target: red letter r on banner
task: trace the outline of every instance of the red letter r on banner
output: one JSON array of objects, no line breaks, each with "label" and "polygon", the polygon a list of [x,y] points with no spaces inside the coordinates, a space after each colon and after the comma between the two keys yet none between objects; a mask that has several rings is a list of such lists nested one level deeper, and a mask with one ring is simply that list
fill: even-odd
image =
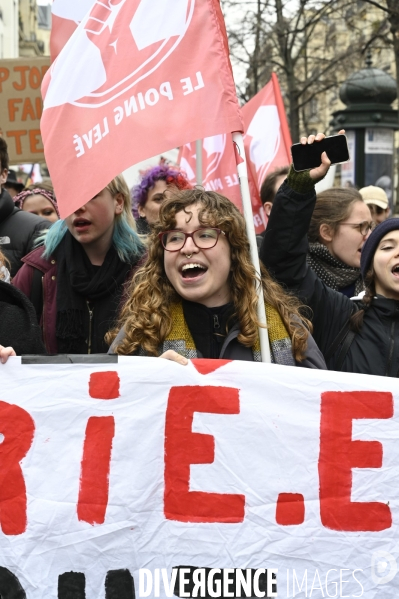
[{"label": "red letter r on banner", "polygon": [[205,386],[172,387],[169,396],[166,415],[165,436],[165,479],[164,512],[167,519],[183,522],[211,522],[238,523],[244,520],[245,496],[237,494],[226,494],[190,491],[190,464],[213,464],[215,444],[214,437],[204,434],[192,433],[193,412],[201,412],[221,414],[239,414],[238,390],[232,388]]},{"label": "red letter r on banner", "polygon": [[18,535],[25,532],[27,524],[27,501],[25,481],[20,464],[21,460],[25,457],[32,444],[35,428],[33,419],[25,410],[17,406],[0,401],[0,433],[5,437],[0,446],[0,522],[3,533],[7,535]]},{"label": "red letter r on banner", "polygon": [[322,394],[321,411],[320,454],[319,463],[321,520],[324,526],[333,530],[348,531],[379,531],[389,528],[392,523],[390,508],[383,502],[351,502],[352,480],[352,468],[382,468],[382,446],[380,442],[370,441],[352,440],[352,419],[385,419],[393,417],[393,401],[392,394],[387,392],[326,392]]}]

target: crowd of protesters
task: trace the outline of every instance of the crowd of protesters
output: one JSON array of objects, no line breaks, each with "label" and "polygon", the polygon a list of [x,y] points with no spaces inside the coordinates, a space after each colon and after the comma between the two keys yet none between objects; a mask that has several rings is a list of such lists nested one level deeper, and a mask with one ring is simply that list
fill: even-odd
[{"label": "crowd of protesters", "polygon": [[[186,364],[189,358],[234,359],[261,362],[256,286],[263,290],[272,363],[397,377],[399,373],[399,219],[390,218],[388,200],[383,189],[372,186],[361,189],[332,187],[316,195],[315,184],[327,174],[330,162],[324,153],[320,167],[299,173],[287,166],[267,175],[260,192],[269,224],[258,240],[262,271],[258,275],[252,263],[244,218],[234,204],[220,194],[191,186],[183,172],[163,163],[144,172],[131,194],[122,176],[115,177],[106,187],[67,218],[61,220],[54,192],[49,184],[34,184],[25,189],[9,168],[6,142],[0,137],[1,184],[0,219],[0,359],[4,363],[10,355],[33,354],[115,354],[162,357]],[[324,134],[301,139],[302,144],[319,143]]]}]

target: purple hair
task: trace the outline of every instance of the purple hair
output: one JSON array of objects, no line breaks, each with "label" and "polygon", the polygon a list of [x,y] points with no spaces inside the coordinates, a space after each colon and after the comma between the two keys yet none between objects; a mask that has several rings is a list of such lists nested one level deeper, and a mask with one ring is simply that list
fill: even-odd
[{"label": "purple hair", "polygon": [[185,173],[176,167],[172,167],[168,165],[157,165],[146,170],[142,175],[140,183],[132,188],[131,194],[133,207],[133,214],[136,219],[139,217],[138,210],[138,206],[144,206],[147,200],[148,192],[155,185],[157,181],[162,180],[168,184],[174,184],[179,190],[192,188]]}]

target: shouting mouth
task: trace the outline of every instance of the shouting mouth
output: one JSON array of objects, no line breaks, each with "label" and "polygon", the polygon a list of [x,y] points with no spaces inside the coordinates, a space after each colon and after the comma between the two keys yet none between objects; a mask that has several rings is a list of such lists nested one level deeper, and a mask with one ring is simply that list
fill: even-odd
[{"label": "shouting mouth", "polygon": [[394,266],[391,271],[393,275],[397,278],[399,278],[399,264],[398,264]]},{"label": "shouting mouth", "polygon": [[197,263],[189,263],[183,265],[181,269],[181,274],[183,279],[188,280],[192,280],[197,279],[203,275],[208,269],[204,265]]}]

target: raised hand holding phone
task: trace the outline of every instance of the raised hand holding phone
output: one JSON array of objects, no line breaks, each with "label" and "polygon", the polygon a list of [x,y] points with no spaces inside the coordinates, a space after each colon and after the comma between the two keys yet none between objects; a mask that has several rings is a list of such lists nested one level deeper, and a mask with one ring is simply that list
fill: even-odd
[{"label": "raised hand holding phone", "polygon": [[344,130],[341,130],[338,135],[327,137],[321,133],[307,137],[302,137],[300,143],[294,144],[291,149],[294,170],[298,172],[315,168],[319,166],[322,161],[321,156],[324,151],[327,155],[331,165],[349,160],[349,153],[346,138],[344,134]]}]

